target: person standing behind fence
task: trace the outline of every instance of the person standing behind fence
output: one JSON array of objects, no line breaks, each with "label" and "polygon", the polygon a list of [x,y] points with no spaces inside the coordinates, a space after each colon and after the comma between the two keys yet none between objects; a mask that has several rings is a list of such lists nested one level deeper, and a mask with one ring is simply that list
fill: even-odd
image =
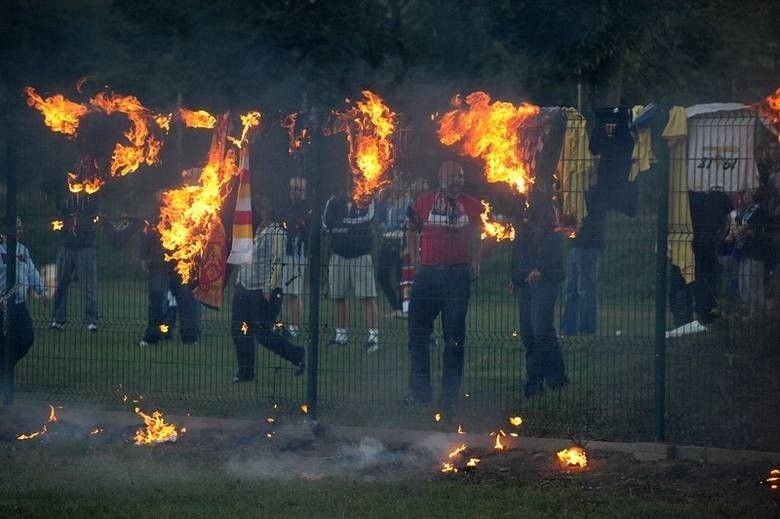
[{"label": "person standing behind fence", "polygon": [[605,211],[593,211],[584,216],[581,224],[572,240],[569,259],[569,270],[566,276],[565,291],[565,305],[561,325],[561,334],[566,335],[593,334],[597,331],[599,262],[604,248]]},{"label": "person standing behind fence", "polygon": [[379,347],[378,313],[374,277],[374,269],[371,254],[373,248],[372,225],[375,210],[373,200],[362,206],[349,199],[344,191],[328,199],[324,208],[323,224],[331,235],[331,251],[328,280],[330,297],[336,302],[336,336],[328,345],[333,346],[345,346],[348,341],[346,295],[351,284],[356,297],[360,299],[364,308],[368,337],[366,345],[368,354],[376,352]]},{"label": "person standing behind fence", "polygon": [[555,232],[555,216],[552,201],[542,192],[534,188],[530,194],[528,208],[517,226],[518,232],[513,246],[511,279],[513,289],[518,295],[521,339],[526,350],[526,364],[527,380],[524,386],[524,395],[528,398],[543,392],[545,381],[550,389],[558,389],[568,384],[563,357],[554,326],[554,308],[563,274],[561,237]]},{"label": "person standing behind fence", "polygon": [[165,305],[169,292],[175,299],[180,321],[180,340],[187,345],[199,341],[202,330],[202,305],[194,296],[191,287],[183,284],[179,275],[173,268],[171,263],[165,261],[165,254],[156,225],[159,219],[159,210],[162,191],[157,191],[155,198],[158,202],[156,217],[144,227],[140,245],[141,268],[148,274],[147,294],[148,298],[147,326],[139,343],[140,348],[157,344],[163,336],[170,332],[170,315],[166,316]]},{"label": "person standing behind fence", "polygon": [[275,220],[270,203],[263,197],[254,197],[253,208],[259,223],[253,238],[252,263],[239,265],[232,305],[231,334],[235,347],[238,371],[232,382],[237,383],[251,381],[255,376],[255,340],[272,352],[292,363],[295,375],[302,375],[305,365],[305,353],[303,348],[288,341],[274,326],[280,309],[281,290],[279,286],[282,267],[282,258],[286,236],[283,226]]},{"label": "person standing behind fence", "polygon": [[[44,284],[27,247],[20,243],[23,229],[21,219],[17,218],[16,223],[17,242],[16,247],[16,274],[17,286],[14,292],[10,294],[7,300],[0,302],[0,378],[4,372],[5,362],[10,361],[14,365],[26,355],[34,343],[34,332],[33,323],[26,305],[27,294],[31,290],[44,298],[48,296],[49,289]],[[0,286],[4,291],[6,286],[7,266],[9,261],[6,240],[4,235],[0,235]],[[4,357],[5,352],[4,341],[11,341],[11,360]],[[45,304],[49,300],[44,299]]]},{"label": "person standing behind fence", "polygon": [[306,255],[306,242],[308,231],[308,221],[310,214],[310,208],[306,199],[306,189],[307,185],[305,177],[291,177],[288,188],[289,204],[282,216],[282,220],[286,229],[286,237],[283,260],[282,275],[282,287],[289,310],[289,322],[286,323],[285,328],[293,338],[297,337],[303,314],[303,301],[302,297],[307,260]]},{"label": "person standing behind fence", "polygon": [[406,183],[400,174],[396,174],[391,185],[386,189],[381,200],[378,205],[379,222],[382,234],[377,269],[377,279],[391,307],[391,317],[398,318],[406,318],[402,306],[400,290],[400,284],[402,276],[402,250],[404,238],[404,225],[406,218],[406,210],[411,202],[410,195],[406,189]]},{"label": "person standing behind fence", "polygon": [[765,266],[764,227],[766,220],[761,203],[756,198],[756,190],[747,190],[742,193],[742,202],[738,209],[736,218],[737,226],[735,234],[734,250],[733,254],[738,264],[738,278],[740,301],[752,311],[763,309],[765,302]]},{"label": "person standing behind fence", "polygon": [[470,295],[471,279],[479,277],[479,236],[482,206],[478,199],[462,192],[465,178],[461,165],[453,161],[445,161],[439,169],[440,189],[426,192],[417,197],[408,212],[407,244],[416,270],[409,307],[409,349],[410,359],[409,394],[404,400],[408,405],[432,401],[430,354],[430,339],[436,318],[440,313],[444,345],[440,406],[447,413],[458,403],[464,367],[465,325]]},{"label": "person standing behind fence", "polygon": [[96,332],[98,328],[97,267],[95,244],[97,233],[99,214],[99,201],[96,194],[89,195],[83,192],[75,193],[68,192],[60,205],[61,218],[63,222],[61,244],[58,250],[56,263],[57,273],[52,318],[50,329],[63,331],[67,318],[67,311],[69,288],[72,281],[77,278],[81,284],[84,314],[84,323],[88,331]]},{"label": "person standing behind fence", "polygon": [[767,297],[771,303],[771,307],[775,309],[780,308],[780,171],[776,171],[769,178],[770,191],[764,202],[764,211],[766,218],[766,224],[765,228],[768,257],[767,269],[769,274],[768,292]]}]

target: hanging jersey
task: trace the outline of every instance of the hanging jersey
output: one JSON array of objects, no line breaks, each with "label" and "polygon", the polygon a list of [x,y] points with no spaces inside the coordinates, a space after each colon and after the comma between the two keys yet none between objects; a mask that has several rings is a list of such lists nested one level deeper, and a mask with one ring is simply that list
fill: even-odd
[{"label": "hanging jersey", "polygon": [[[733,104],[698,105],[685,109],[688,120],[688,153],[687,168],[689,189],[693,191],[707,191],[717,186],[726,192],[736,192],[757,187],[758,183],[758,173],[754,157],[756,115],[745,106]],[[704,110],[708,105],[710,111]]]}]

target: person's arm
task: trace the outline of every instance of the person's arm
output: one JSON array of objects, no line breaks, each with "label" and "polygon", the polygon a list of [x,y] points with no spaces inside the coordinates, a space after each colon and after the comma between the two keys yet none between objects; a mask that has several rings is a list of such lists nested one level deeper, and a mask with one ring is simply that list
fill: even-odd
[{"label": "person's arm", "polygon": [[419,239],[419,233],[421,229],[421,219],[415,207],[415,204],[411,204],[407,209],[407,218],[404,228],[405,238],[410,259],[412,265],[415,269],[419,268],[420,262]]},{"label": "person's arm", "polygon": [[266,283],[264,294],[268,301],[275,288],[277,288],[279,280],[281,276],[282,266],[282,256],[284,251],[285,233],[282,227],[274,225],[270,231],[268,236],[269,240],[269,258],[271,267],[269,277]]},{"label": "person's arm", "polygon": [[25,253],[29,262],[29,268],[27,274],[28,278],[24,281],[30,289],[34,290],[36,294],[42,297],[46,296],[48,292],[48,289],[45,285],[36,267],[28,250]]}]

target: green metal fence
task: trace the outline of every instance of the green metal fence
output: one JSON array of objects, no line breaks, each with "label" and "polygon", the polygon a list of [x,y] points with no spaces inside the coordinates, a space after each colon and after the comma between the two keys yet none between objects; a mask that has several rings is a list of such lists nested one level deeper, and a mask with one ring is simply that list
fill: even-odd
[{"label": "green metal fence", "polygon": [[[230,304],[234,286],[226,285],[220,310],[203,308],[202,335],[195,344],[184,344],[176,334],[149,347],[138,346],[147,322],[147,286],[138,255],[139,233],[120,246],[113,246],[103,232],[97,239],[99,326],[95,333],[85,329],[80,281],[72,286],[65,329],[51,330],[52,312],[43,299],[30,298],[27,303],[34,323],[35,345],[14,371],[18,398],[116,407],[135,399],[166,410],[227,416],[255,415],[275,403],[291,410],[306,402],[320,420],[346,424],[480,430],[494,430],[511,415],[523,415],[525,434],[568,435],[583,439],[646,440],[764,449],[775,449],[780,399],[780,349],[777,345],[779,313],[768,292],[759,307],[746,305],[728,286],[733,264],[703,275],[716,288],[712,322],[703,323],[707,331],[666,333],[679,327],[667,302],[696,287],[670,283],[668,245],[691,254],[692,224],[680,218],[678,202],[689,197],[676,175],[687,172],[697,148],[685,141],[683,154],[667,147],[675,142],[661,138],[667,118],[665,112],[653,122],[651,130],[656,162],[636,177],[637,203],[634,217],[610,210],[606,221],[603,251],[599,253],[597,325],[594,333],[561,334],[567,283],[563,282],[556,308],[556,320],[570,383],[566,388],[525,399],[525,353],[518,331],[518,304],[508,289],[511,243],[501,242],[485,248],[480,279],[472,283],[461,400],[453,416],[436,423],[437,405],[405,406],[409,365],[407,320],[393,317],[386,298],[378,291],[380,351],[369,353],[363,348],[367,332],[361,302],[348,297],[349,345],[339,348],[327,347],[334,334],[334,307],[327,290],[329,236],[324,232],[308,244],[310,253],[300,334],[294,341],[308,348],[308,371],[298,378],[290,364],[260,347],[254,381],[235,384],[236,360],[230,333]],[[68,145],[45,131],[37,120],[18,125],[13,147],[5,153],[18,178],[17,211],[24,221],[23,239],[38,267],[56,262],[58,239],[50,224],[56,217],[50,179],[64,174],[74,158]],[[732,158],[756,163],[771,139],[752,113],[744,111],[689,119],[690,125],[713,140],[711,147],[733,147]],[[142,180],[153,171],[139,171],[134,178],[122,179],[106,189],[103,219],[145,216],[152,191]],[[302,170],[309,180],[309,199],[316,212],[330,195],[328,176],[333,169],[315,143],[306,153]],[[748,124],[755,140],[749,149],[722,136],[720,130]],[[441,369],[443,339],[437,330],[430,350],[435,393]],[[727,193],[769,185],[764,171],[748,186],[733,184]],[[776,271],[767,255],[761,282],[770,287]],[[479,169],[468,164],[469,189],[480,190]],[[696,257],[686,256],[688,275],[696,270]],[[564,254],[568,266],[572,242],[566,239]],[[289,322],[289,308],[284,308],[280,320]],[[758,169],[777,168],[765,159]],[[286,184],[289,174],[270,181]],[[569,188],[562,185],[558,204]],[[720,284],[706,277],[717,274]]]}]

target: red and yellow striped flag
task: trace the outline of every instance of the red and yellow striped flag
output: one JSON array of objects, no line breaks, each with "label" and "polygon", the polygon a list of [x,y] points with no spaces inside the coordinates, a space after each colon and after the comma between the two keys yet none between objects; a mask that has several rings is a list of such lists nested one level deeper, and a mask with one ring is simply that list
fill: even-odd
[{"label": "red and yellow striped flag", "polygon": [[238,194],[234,213],[232,233],[232,248],[226,263],[235,264],[247,264],[252,262],[253,233],[252,220],[251,189],[249,171],[249,146],[245,145],[240,149],[239,166],[239,183]]}]

